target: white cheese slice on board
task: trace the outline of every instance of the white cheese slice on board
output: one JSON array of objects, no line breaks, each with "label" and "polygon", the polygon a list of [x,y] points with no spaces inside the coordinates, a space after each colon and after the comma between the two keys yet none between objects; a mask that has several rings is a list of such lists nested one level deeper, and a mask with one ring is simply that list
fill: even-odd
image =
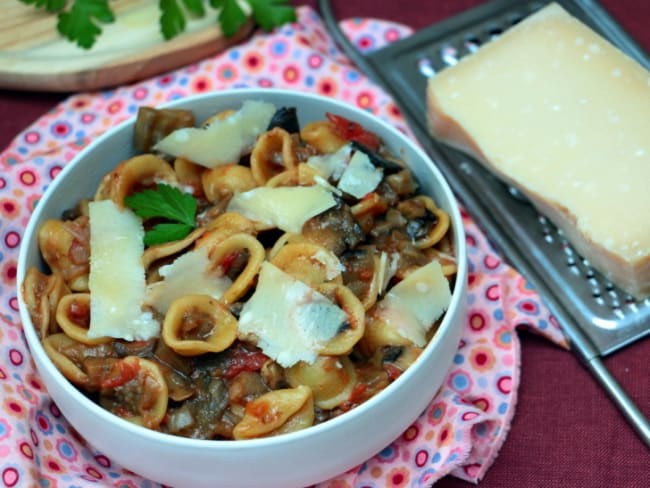
[{"label": "white cheese slice on board", "polygon": [[239,331],[244,334],[253,334],[258,340],[258,346],[269,356],[285,367],[289,367],[300,361],[313,362],[324,345],[336,335],[341,325],[347,321],[347,315],[339,307],[328,300],[325,296],[268,262],[264,262],[261,267],[257,286],[254,293],[244,306],[239,317]]},{"label": "white cheese slice on board", "polygon": [[151,313],[142,311],[145,293],[145,272],[141,260],[144,249],[143,239],[144,231],[141,220],[129,209],[120,209],[111,199],[89,203],[90,239],[90,263],[89,286],[91,301],[89,337],[110,337],[128,340],[145,340],[158,336],[161,325],[153,318]]},{"label": "white cheese slice on board", "polygon": [[247,100],[238,111],[222,119],[214,121],[204,128],[185,128],[177,129],[153,146],[155,150],[177,157],[183,157],[199,165],[209,168],[213,168],[220,165],[237,163],[242,155],[250,151],[259,135],[266,131],[276,109],[273,104],[261,101]]},{"label": "white cheese slice on board", "polygon": [[302,187],[258,187],[246,192],[236,193],[231,199],[227,208],[227,212],[237,212],[252,220],[269,228],[278,228],[287,232],[300,233],[305,222],[311,218],[335,206],[336,202],[331,192],[321,185]]},{"label": "white cheese slice on board", "polygon": [[550,4],[451,67],[443,70],[430,79],[427,92],[429,121],[434,136],[473,155],[509,183],[519,189],[562,230],[579,253],[620,287],[638,297],[650,294],[650,194],[647,188],[650,178],[650,72],[572,16],[556,4]]}]

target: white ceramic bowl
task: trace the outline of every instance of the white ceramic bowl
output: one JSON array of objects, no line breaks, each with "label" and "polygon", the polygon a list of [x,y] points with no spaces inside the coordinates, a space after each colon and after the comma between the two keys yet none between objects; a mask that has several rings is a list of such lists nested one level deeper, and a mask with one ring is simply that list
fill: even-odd
[{"label": "white ceramic bowl", "polygon": [[[212,93],[175,101],[167,106],[191,109],[199,121],[222,109],[237,107],[246,99],[269,101],[277,106],[296,106],[300,123],[323,119],[326,111],[332,112],[358,122],[381,137],[394,153],[400,155],[410,166],[421,186],[421,191],[432,196],[439,206],[450,214],[458,263],[458,272],[450,306],[435,336],[415,363],[390,386],[360,406],[336,418],[304,430],[275,437],[241,441],[219,441],[195,440],[152,431],[120,419],[89,400],[60,373],[47,356],[34,329],[24,303],[20,302],[20,313],[29,347],[47,390],[64,415],[86,440],[117,463],[147,478],[176,487],[251,487],[280,488],[301,487],[328,479],[349,469],[371,457],[399,436],[424,410],[444,380],[459,342],[464,311],[467,273],[465,239],[459,209],[450,189],[437,168],[419,148],[398,131],[371,114],[334,100],[303,93],[275,90],[242,89]],[[82,151],[57,177],[39,203],[25,232],[18,263],[18,283],[22,283],[29,266],[44,267],[37,244],[37,231],[47,218],[60,218],[62,210],[73,207],[81,198],[92,197],[102,176],[134,153],[132,140],[134,120],[130,120],[104,134]]]}]

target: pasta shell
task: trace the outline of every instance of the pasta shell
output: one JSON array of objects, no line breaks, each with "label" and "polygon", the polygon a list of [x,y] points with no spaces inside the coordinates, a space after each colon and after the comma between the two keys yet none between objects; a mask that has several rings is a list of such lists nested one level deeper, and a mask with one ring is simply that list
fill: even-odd
[{"label": "pasta shell", "polygon": [[359,248],[348,253],[344,253],[340,258],[345,270],[343,273],[343,281],[360,300],[365,310],[369,310],[376,302],[381,290],[381,286],[383,279],[381,275],[382,265],[382,256],[378,255],[369,248]]},{"label": "pasta shell", "polygon": [[177,175],[171,165],[164,160],[152,154],[143,154],[131,158],[122,162],[111,172],[104,176],[93,199],[98,200],[112,199],[119,207],[124,207],[124,198],[141,189],[154,186],[158,183],[165,182],[171,185],[178,185]]},{"label": "pasta shell", "polygon": [[332,300],[345,312],[348,318],[347,322],[343,328],[339,331],[335,337],[319,348],[319,354],[324,355],[340,355],[349,354],[355,345],[363,336],[365,328],[365,311],[361,302],[348,287],[340,284],[329,283],[325,283],[315,287],[318,291]]},{"label": "pasta shell", "polygon": [[296,168],[292,168],[281,172],[271,177],[265,182],[265,186],[272,187],[277,187],[298,186],[299,182],[298,172]]},{"label": "pasta shell", "polygon": [[395,327],[382,318],[380,314],[375,314],[372,308],[367,315],[364,333],[358,344],[360,351],[367,356],[372,356],[378,350],[383,347],[396,346],[413,346],[411,341],[399,333]]},{"label": "pasta shell", "polygon": [[[418,238],[414,240],[414,246],[419,249],[429,248],[437,243],[446,235],[449,228],[450,222],[448,214],[443,210],[438,208],[431,197],[424,195],[420,195],[404,201],[398,205],[398,209],[408,216],[404,209],[414,204],[423,208],[424,212],[424,220],[433,220],[433,224],[428,230],[425,236]],[[429,216],[432,215],[433,219]]]},{"label": "pasta shell", "polygon": [[265,250],[261,243],[254,237],[248,234],[242,233],[237,233],[225,239],[216,246],[209,248],[209,256],[210,260],[215,266],[219,266],[223,269],[228,263],[235,256],[243,251],[248,253],[248,257],[247,262],[244,268],[238,275],[220,299],[223,303],[228,304],[234,303],[246,293],[253,285],[262,263],[265,259]]},{"label": "pasta shell", "polygon": [[55,316],[57,306],[62,297],[70,292],[61,273],[57,272],[50,275],[43,274],[32,266],[27,272],[24,280],[21,286],[21,293],[34,326],[41,340],[53,333],[59,331]]},{"label": "pasta shell", "polygon": [[39,248],[44,259],[53,273],[60,273],[68,287],[74,291],[88,291],[88,282],[90,250],[90,238],[89,219],[84,216],[71,221],[49,220],[44,223],[39,230],[38,235]]},{"label": "pasta shell", "polygon": [[311,286],[315,286],[324,283],[331,282],[342,283],[342,277],[341,273],[343,268],[337,256],[326,248],[317,244],[306,242],[300,242],[296,243],[289,243],[280,248],[272,259],[272,264],[301,281]]},{"label": "pasta shell", "polygon": [[156,362],[135,356],[128,356],[124,358],[114,362],[108,377],[103,383],[100,399],[101,405],[120,417],[135,424],[151,429],[157,429],[164,418],[167,411],[168,399],[168,388],[160,368]]},{"label": "pasta shell", "polygon": [[89,345],[95,345],[110,342],[113,338],[107,337],[91,338],[87,336],[91,318],[90,313],[91,308],[90,297],[90,293],[76,293],[66,295],[60,300],[56,309],[56,321],[60,328],[71,338],[81,343]]},{"label": "pasta shell", "polygon": [[199,198],[205,195],[204,194],[202,183],[202,175],[204,171],[203,167],[192,162],[185,158],[179,157],[175,159],[173,167],[178,183],[183,186],[188,186],[192,188],[192,195]]},{"label": "pasta shell", "polygon": [[237,192],[244,192],[255,188],[257,184],[254,178],[251,168],[237,164],[227,164],[203,171],[201,175],[201,186],[207,200],[213,203],[229,196]]},{"label": "pasta shell", "polygon": [[306,240],[302,234],[287,232],[285,232],[276,240],[272,247],[268,250],[267,254],[267,258],[270,262],[284,246],[290,243],[294,243],[305,242]]},{"label": "pasta shell", "polygon": [[357,382],[357,375],[353,364],[347,356],[319,356],[314,363],[300,362],[286,370],[286,376],[289,383],[293,388],[303,384],[311,389],[314,396],[314,402],[317,407],[328,410],[336,407],[348,400]]},{"label": "pasta shell", "polygon": [[250,159],[251,168],[253,177],[258,185],[263,185],[272,177],[286,170],[295,168],[298,163],[297,157],[294,148],[294,141],[289,133],[280,127],[276,127],[262,134],[258,139],[252,151]]},{"label": "pasta shell", "polygon": [[211,246],[216,246],[226,238],[239,233],[243,233],[255,235],[257,231],[257,227],[251,220],[236,212],[227,212],[220,215],[206,226],[206,232],[197,240],[196,247]]},{"label": "pasta shell", "polygon": [[64,333],[58,333],[47,336],[43,341],[43,348],[50,359],[61,373],[70,381],[74,384],[88,389],[92,391],[94,389],[87,374],[70,356],[65,353],[66,349],[80,346],[81,344],[69,337]]},{"label": "pasta shell", "polygon": [[247,404],[243,418],[233,429],[233,437],[238,440],[272,436],[300,430],[311,426],[314,421],[313,393],[309,387],[302,385],[294,388],[275,390],[262,395]]},{"label": "pasta shell", "polygon": [[141,259],[144,269],[149,273],[149,269],[153,263],[159,260],[173,256],[186,249],[202,236],[206,229],[201,227],[194,230],[183,239],[153,246],[146,248]]},{"label": "pasta shell", "polygon": [[162,337],[166,344],[177,353],[184,356],[195,356],[210,352],[221,352],[230,346],[235,340],[237,336],[237,321],[225,305],[207,295],[188,295],[177,299],[172,303],[165,317],[162,329]]},{"label": "pasta shell", "polygon": [[300,134],[301,139],[315,148],[320,154],[334,153],[348,142],[336,133],[334,125],[330,122],[326,120],[321,121],[315,121],[308,123],[301,129]]}]

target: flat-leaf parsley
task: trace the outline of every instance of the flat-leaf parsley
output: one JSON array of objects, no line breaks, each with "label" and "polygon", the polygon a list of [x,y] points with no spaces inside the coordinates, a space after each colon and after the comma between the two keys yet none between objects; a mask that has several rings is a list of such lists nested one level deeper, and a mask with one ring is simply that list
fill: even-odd
[{"label": "flat-leaf parsley", "polygon": [[197,201],[192,195],[185,193],[174,187],[164,184],[159,184],[156,189],[146,189],[128,196],[124,200],[125,204],[135,212],[135,214],[143,218],[158,218],[165,219],[172,222],[163,222],[157,223],[145,233],[144,241],[145,245],[150,246],[182,239],[188,235],[196,226],[195,220],[197,208]]},{"label": "flat-leaf parsley", "polygon": [[[102,33],[101,24],[113,23],[116,17],[107,0],[19,0],[21,2],[52,13],[56,13],[58,17],[57,29],[61,35],[85,49],[90,49]],[[186,15],[203,18],[206,14],[205,4],[219,10],[216,20],[225,36],[230,37],[236,34],[248,19],[248,15],[238,0],[159,0],[160,15],[159,20],[160,31],[164,39],[168,40],[184,32],[186,25]],[[289,0],[241,0],[249,6],[251,15],[256,23],[267,31],[288,22],[296,21],[295,9],[289,4]]]}]

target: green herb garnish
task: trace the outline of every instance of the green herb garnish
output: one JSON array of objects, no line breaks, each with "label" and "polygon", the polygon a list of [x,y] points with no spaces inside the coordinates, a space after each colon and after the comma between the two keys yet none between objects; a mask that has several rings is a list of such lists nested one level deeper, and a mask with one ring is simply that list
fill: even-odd
[{"label": "green herb garnish", "polygon": [[[107,0],[18,0],[24,3],[58,15],[57,29],[61,35],[85,49],[90,49],[102,33],[101,24],[113,23],[115,15]],[[165,40],[169,40],[185,31],[187,15],[201,18],[206,15],[206,3],[219,11],[216,19],[226,37],[234,36],[246,22],[249,17],[236,0],[159,0],[160,15],[159,20],[160,31]],[[289,0],[246,0],[255,22],[265,30],[269,31],[276,27],[296,20],[295,9],[289,4]]]},{"label": "green herb garnish", "polygon": [[147,189],[129,196],[124,199],[125,204],[134,211],[137,216],[144,218],[161,218],[171,221],[158,223],[145,232],[144,244],[150,246],[183,239],[197,226],[195,220],[197,208],[197,201],[192,195],[185,193],[174,187],[164,184],[159,184],[155,190]]}]

